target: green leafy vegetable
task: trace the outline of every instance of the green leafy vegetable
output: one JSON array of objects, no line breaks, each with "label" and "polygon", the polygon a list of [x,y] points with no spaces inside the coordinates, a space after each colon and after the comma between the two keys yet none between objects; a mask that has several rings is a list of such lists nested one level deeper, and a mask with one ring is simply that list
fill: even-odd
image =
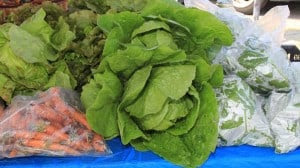
[{"label": "green leafy vegetable", "polygon": [[2,85],[0,90],[0,95],[8,104],[14,94],[23,94],[46,89],[53,86],[59,86],[72,89],[76,87],[77,83],[69,69],[66,63],[59,60],[59,52],[67,48],[71,43],[74,38],[74,34],[70,31],[69,26],[61,16],[58,20],[57,25],[54,29],[45,21],[46,15],[44,10],[40,9],[35,14],[28,18],[19,26],[7,23],[0,26],[0,36],[1,40],[0,53],[0,72]]},{"label": "green leafy vegetable", "polygon": [[[12,26],[9,31],[10,41],[10,45],[14,53],[28,63],[42,63],[47,64],[48,60],[52,61],[56,61],[57,57],[52,49],[45,43],[38,38],[32,35],[28,32],[19,27],[15,26]],[[28,44],[33,44],[29,49]]]},{"label": "green leafy vegetable", "polygon": [[[137,5],[134,1],[109,2],[116,11],[130,10],[140,12],[124,12],[101,15],[98,19],[98,25],[108,37],[103,51],[103,59],[89,83],[84,86],[81,99],[86,109],[87,119],[93,130],[101,134],[107,139],[120,136],[123,144],[130,144],[140,151],[150,150],[170,161],[183,166],[195,167],[203,163],[214,150],[217,144],[218,130],[218,109],[216,97],[213,88],[221,86],[223,81],[223,68],[219,65],[211,65],[207,58],[213,53],[210,48],[215,45],[230,45],[233,40],[229,29],[212,15],[206,12],[193,9],[187,9],[171,0],[151,1]],[[185,18],[193,18],[192,22]]]}]

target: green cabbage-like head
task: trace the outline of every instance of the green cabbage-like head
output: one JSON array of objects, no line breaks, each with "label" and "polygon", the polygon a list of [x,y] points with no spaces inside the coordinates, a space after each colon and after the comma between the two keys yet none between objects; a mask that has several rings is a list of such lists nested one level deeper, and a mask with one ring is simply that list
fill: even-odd
[{"label": "green cabbage-like head", "polygon": [[82,101],[86,109],[87,120],[93,129],[108,139],[120,136],[123,144],[130,144],[139,150],[150,150],[170,161],[180,165],[194,167],[203,163],[214,150],[216,146],[218,133],[218,108],[215,93],[213,88],[222,85],[223,77],[223,71],[222,66],[209,64],[212,58],[211,48],[220,48],[214,46],[231,45],[232,37],[229,29],[212,15],[206,12],[195,9],[188,9],[170,0],[155,0],[148,4],[139,12],[131,12],[111,13],[100,16],[98,20],[99,27],[106,33],[107,37],[103,53],[103,59],[98,69],[94,71],[94,78],[83,88]]}]

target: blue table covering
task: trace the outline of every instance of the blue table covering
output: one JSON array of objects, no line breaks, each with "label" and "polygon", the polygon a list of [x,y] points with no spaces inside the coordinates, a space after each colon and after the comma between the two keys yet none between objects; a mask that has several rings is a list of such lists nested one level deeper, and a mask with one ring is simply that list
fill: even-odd
[{"label": "blue table covering", "polygon": [[[114,154],[109,156],[95,157],[30,157],[11,159],[6,159],[0,160],[0,167],[15,168],[31,168],[35,167],[42,168],[115,168],[121,168],[125,167],[132,168],[169,168],[178,167],[168,162],[151,152],[139,152],[128,146],[124,146],[121,144],[119,139],[114,139],[107,142]],[[217,148],[216,152],[210,156],[209,160],[201,167],[206,168],[248,168],[299,168],[300,166],[300,149],[286,154],[281,154],[279,155],[274,153],[274,149],[270,148],[263,148],[247,146],[241,146],[237,147],[225,147]]]}]

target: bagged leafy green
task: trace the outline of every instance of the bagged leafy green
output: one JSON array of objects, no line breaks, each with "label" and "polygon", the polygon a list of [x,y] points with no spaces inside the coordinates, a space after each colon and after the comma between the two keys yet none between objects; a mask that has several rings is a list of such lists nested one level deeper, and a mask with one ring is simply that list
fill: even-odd
[{"label": "bagged leafy green", "polygon": [[[207,12],[191,9],[187,9],[171,0],[148,0],[143,9],[137,9],[132,12],[127,11],[102,15],[98,19],[98,25],[107,36],[103,52],[103,58],[99,66],[94,72],[94,76],[83,88],[81,99],[86,109],[87,119],[93,130],[109,139],[120,136],[123,144],[130,144],[139,150],[150,150],[172,162],[186,167],[195,167],[203,163],[214,150],[217,144],[218,130],[218,108],[217,101],[213,87],[219,87],[223,81],[223,68],[219,65],[211,65],[208,56],[209,50],[212,45],[230,45],[233,39],[229,29],[221,22]],[[193,21],[186,22],[186,18],[193,18]]]},{"label": "bagged leafy green", "polygon": [[[258,45],[259,41],[258,39],[254,38],[247,41],[243,45],[236,43],[237,46],[231,46],[231,49],[226,53],[224,58],[220,61],[224,67],[225,71],[229,74],[236,74],[249,84],[256,92],[263,93],[267,93],[271,91],[283,91],[287,92],[291,90],[290,82],[287,75],[283,71],[282,69],[273,62],[271,58],[270,53],[271,48],[267,47],[268,46],[263,43],[259,45],[261,47],[253,46],[254,45]],[[266,47],[266,49],[263,48]]]},{"label": "bagged leafy green", "polygon": [[236,76],[226,76],[224,80],[223,86],[218,90],[217,95],[219,102],[219,112],[220,116],[219,129],[219,146],[228,146],[245,144],[257,146],[265,146],[272,147],[274,143],[273,135],[272,134],[267,120],[265,115],[262,110],[262,106],[263,98],[257,98],[256,94],[252,90],[242,79]]},{"label": "bagged leafy green", "polygon": [[299,114],[300,108],[300,93],[298,89],[290,93],[279,93],[273,92],[268,99],[264,109],[266,110],[266,114],[270,123],[271,129],[274,135],[275,139],[275,147],[277,153],[286,153],[295,149],[300,146],[300,112]]}]

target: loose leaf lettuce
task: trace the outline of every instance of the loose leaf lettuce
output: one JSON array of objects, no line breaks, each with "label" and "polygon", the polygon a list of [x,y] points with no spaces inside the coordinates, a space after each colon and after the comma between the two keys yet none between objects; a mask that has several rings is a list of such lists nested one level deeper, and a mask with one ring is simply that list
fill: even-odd
[{"label": "loose leaf lettuce", "polygon": [[74,38],[74,34],[70,31],[69,26],[62,17],[58,20],[57,25],[54,29],[45,21],[46,15],[44,10],[40,9],[33,16],[29,18],[19,26],[12,24],[5,24],[0,26],[0,73],[3,86],[1,86],[1,97],[9,104],[11,97],[17,94],[23,94],[32,93],[36,91],[47,89],[53,86],[59,86],[73,89],[76,87],[77,83],[65,62],[58,60],[59,55],[58,52],[67,48],[71,43]]},{"label": "loose leaf lettuce", "polygon": [[[49,60],[54,62],[57,58],[52,48],[51,48],[45,43],[40,39],[32,35],[26,31],[16,26],[12,26],[9,31],[10,41],[10,45],[14,53],[28,63],[40,63],[47,64]],[[32,44],[31,47],[28,47],[28,44]]]}]

